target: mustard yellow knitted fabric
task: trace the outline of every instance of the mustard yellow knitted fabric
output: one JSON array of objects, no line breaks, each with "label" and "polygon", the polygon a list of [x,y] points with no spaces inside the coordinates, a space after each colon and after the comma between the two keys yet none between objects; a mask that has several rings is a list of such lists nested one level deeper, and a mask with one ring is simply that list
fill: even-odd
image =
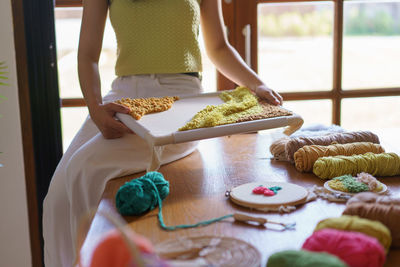
[{"label": "mustard yellow knitted fabric", "polygon": [[248,88],[244,87],[237,87],[235,90],[223,92],[219,95],[224,102],[223,104],[217,105],[209,105],[205,108],[197,113],[188,123],[178,130],[181,131],[200,128],[217,126],[236,122],[241,117],[249,115],[261,113],[262,112],[262,108],[258,102],[257,98],[252,94]]},{"label": "mustard yellow knitted fabric", "polygon": [[115,70],[117,76],[125,76],[138,74],[167,73],[199,72],[202,70],[201,63],[201,55],[198,41],[200,18],[200,4],[201,0],[111,0],[109,11],[110,20],[115,32],[117,41],[117,58]]},{"label": "mustard yellow knitted fabric", "polygon": [[400,175],[400,157],[394,153],[384,153],[376,154],[369,152],[361,155],[345,156],[332,156],[319,158],[314,164],[313,169],[314,174],[323,179],[330,179],[347,174],[349,174],[354,176],[359,173],[364,172],[368,173],[374,176],[391,176]]},{"label": "mustard yellow knitted fabric", "polygon": [[319,222],[314,230],[315,231],[327,228],[349,231],[361,232],[369,236],[374,237],[380,242],[388,253],[392,240],[391,234],[389,229],[385,225],[379,221],[372,220],[361,218],[357,216],[345,215],[340,216],[342,217],[330,218],[326,219]]},{"label": "mustard yellow knitted fabric", "polygon": [[326,146],[320,145],[308,145],[304,146],[296,151],[294,155],[295,166],[297,170],[304,172],[312,171],[314,163],[317,159],[321,157],[342,155],[347,156],[362,154],[369,152],[378,153],[383,153],[384,151],[381,145],[368,142],[353,142],[355,143],[341,144],[335,144]]}]

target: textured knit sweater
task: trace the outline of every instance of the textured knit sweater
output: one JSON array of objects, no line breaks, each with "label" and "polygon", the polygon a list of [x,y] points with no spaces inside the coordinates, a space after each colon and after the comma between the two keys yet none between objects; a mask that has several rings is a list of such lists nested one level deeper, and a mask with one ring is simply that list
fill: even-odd
[{"label": "textured knit sweater", "polygon": [[200,19],[200,4],[201,0],[111,0],[109,12],[110,20],[115,32],[117,41],[117,59],[115,71],[117,76],[125,76],[139,74],[166,73],[200,72],[202,67],[201,64],[201,57],[198,40]]}]

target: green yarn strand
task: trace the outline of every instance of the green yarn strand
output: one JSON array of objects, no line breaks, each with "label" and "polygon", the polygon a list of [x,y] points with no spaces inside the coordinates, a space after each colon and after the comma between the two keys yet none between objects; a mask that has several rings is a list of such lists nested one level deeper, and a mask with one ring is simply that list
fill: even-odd
[{"label": "green yarn strand", "polygon": [[162,174],[158,172],[150,172],[139,178],[130,181],[123,185],[118,191],[116,197],[116,202],[117,210],[123,215],[140,215],[155,208],[158,204],[159,209],[158,214],[158,218],[161,228],[165,230],[171,231],[179,229],[192,228],[208,225],[234,216],[230,214],[216,218],[199,222],[194,224],[185,224],[173,226],[166,226],[163,219],[162,210],[162,201],[169,193],[169,182],[165,180]]},{"label": "green yarn strand", "polygon": [[194,224],[185,224],[173,226],[166,226],[163,219],[162,210],[162,201],[160,195],[158,194],[158,190],[156,186],[153,184],[153,188],[157,193],[159,210],[158,213],[158,218],[160,225],[162,229],[171,231],[179,229],[193,228],[207,225],[223,220],[227,218],[233,217],[233,214],[230,214],[216,218],[199,222]]}]

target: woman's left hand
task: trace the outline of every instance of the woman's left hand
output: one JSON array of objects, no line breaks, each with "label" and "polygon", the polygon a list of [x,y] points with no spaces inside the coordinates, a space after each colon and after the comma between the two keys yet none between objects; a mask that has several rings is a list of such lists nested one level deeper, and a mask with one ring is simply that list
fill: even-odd
[{"label": "woman's left hand", "polygon": [[255,92],[257,96],[268,101],[270,103],[274,105],[282,105],[283,99],[280,94],[271,89],[265,85],[264,84],[256,87]]}]

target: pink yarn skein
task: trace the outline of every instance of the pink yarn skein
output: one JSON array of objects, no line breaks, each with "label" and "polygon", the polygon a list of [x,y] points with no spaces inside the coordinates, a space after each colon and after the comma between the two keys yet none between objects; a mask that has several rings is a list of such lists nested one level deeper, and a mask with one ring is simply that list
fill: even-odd
[{"label": "pink yarn skein", "polygon": [[386,258],[384,249],[377,239],[358,232],[345,231],[333,229],[323,229],[315,232],[304,242],[302,248],[306,250],[318,252],[326,252],[335,255],[345,262],[351,267],[378,267],[383,266]]}]

